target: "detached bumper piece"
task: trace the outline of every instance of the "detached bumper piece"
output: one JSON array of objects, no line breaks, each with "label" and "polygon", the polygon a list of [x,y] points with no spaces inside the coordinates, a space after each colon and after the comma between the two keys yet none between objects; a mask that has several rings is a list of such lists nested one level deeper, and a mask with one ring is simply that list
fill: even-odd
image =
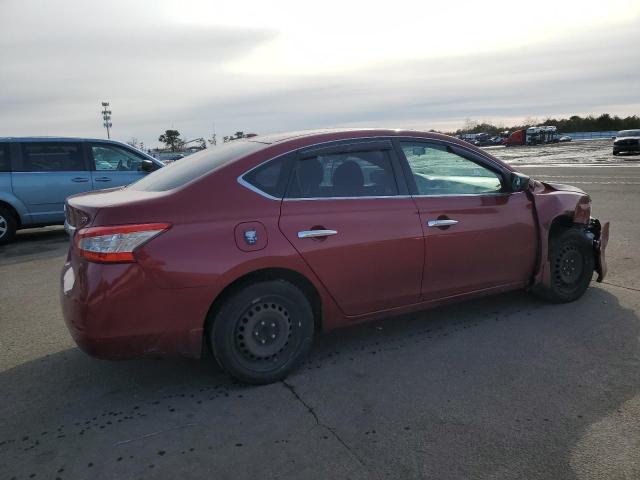
[{"label": "detached bumper piece", "polygon": [[598,274],[597,282],[602,282],[606,275],[607,271],[606,259],[605,252],[609,237],[609,221],[602,225],[598,219],[591,218],[587,227],[586,230],[587,235],[592,239],[594,252],[595,264],[595,270]]}]

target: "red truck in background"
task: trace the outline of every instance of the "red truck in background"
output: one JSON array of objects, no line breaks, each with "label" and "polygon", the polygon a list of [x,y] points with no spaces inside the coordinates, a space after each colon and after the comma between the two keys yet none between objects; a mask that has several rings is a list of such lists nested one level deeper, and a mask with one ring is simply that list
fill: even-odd
[{"label": "red truck in background", "polygon": [[506,142],[506,146],[537,145],[551,143],[556,143],[560,141],[560,135],[558,134],[556,126],[540,126],[538,127],[531,127],[513,132],[508,138]]}]

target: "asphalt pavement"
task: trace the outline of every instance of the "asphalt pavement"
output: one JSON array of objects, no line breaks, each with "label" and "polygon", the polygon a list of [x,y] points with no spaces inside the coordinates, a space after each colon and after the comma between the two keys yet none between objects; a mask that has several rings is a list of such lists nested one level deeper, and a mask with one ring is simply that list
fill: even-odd
[{"label": "asphalt pavement", "polygon": [[67,250],[67,237],[59,227],[21,232],[16,243],[0,248],[0,478],[122,479],[141,478],[418,479],[640,479],[640,156],[608,165],[524,164],[523,171],[538,178],[578,185],[593,196],[593,215],[612,222],[608,256],[610,275],[603,284],[593,283],[583,298],[572,304],[550,305],[524,292],[508,293],[333,332],[318,339],[309,360],[285,382],[257,388],[232,382],[213,362],[177,359],[112,362],[90,358],[76,348],[64,326],[58,302],[58,276]]}]

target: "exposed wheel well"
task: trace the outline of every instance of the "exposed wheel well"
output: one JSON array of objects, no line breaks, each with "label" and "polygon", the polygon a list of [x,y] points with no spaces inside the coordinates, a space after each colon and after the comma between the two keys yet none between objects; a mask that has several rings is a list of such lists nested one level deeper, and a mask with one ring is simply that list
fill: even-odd
[{"label": "exposed wheel well", "polygon": [[2,201],[0,201],[0,207],[4,207],[10,211],[13,215],[16,222],[16,225],[19,229],[21,226],[21,221],[20,217],[14,207],[10,204],[6,202]]},{"label": "exposed wheel well", "polygon": [[574,226],[575,224],[572,217],[568,215],[561,215],[553,219],[549,232],[549,240],[560,234],[563,231]]},{"label": "exposed wheel well", "polygon": [[306,277],[299,273],[292,270],[276,268],[269,268],[251,272],[237,279],[226,287],[217,297],[212,304],[207,315],[205,323],[205,334],[203,338],[203,350],[208,347],[208,343],[206,339],[213,320],[218,310],[226,300],[232,295],[248,285],[254,283],[261,281],[276,280],[286,280],[300,289],[308,299],[311,305],[314,316],[314,325],[316,332],[322,329],[322,306],[320,296],[316,288]]}]

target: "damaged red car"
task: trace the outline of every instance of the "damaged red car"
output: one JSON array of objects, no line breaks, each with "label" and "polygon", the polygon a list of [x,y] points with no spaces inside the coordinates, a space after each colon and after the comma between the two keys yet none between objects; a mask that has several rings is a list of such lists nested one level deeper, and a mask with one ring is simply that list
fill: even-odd
[{"label": "damaged red car", "polygon": [[67,326],[80,348],[97,357],[115,359],[145,356],[200,356],[208,349],[229,374],[248,383],[269,383],[283,378],[303,360],[319,332],[463,299],[524,288],[555,302],[572,302],[584,294],[595,272],[599,281],[606,275],[605,252],[609,228],[590,216],[590,198],[584,191],[570,186],[533,180],[478,148],[448,136],[425,132],[392,130],[331,130],[256,137],[205,150],[160,169],[128,187],[77,195],[66,200],[66,227],[73,238],[61,278],[61,301]]}]

